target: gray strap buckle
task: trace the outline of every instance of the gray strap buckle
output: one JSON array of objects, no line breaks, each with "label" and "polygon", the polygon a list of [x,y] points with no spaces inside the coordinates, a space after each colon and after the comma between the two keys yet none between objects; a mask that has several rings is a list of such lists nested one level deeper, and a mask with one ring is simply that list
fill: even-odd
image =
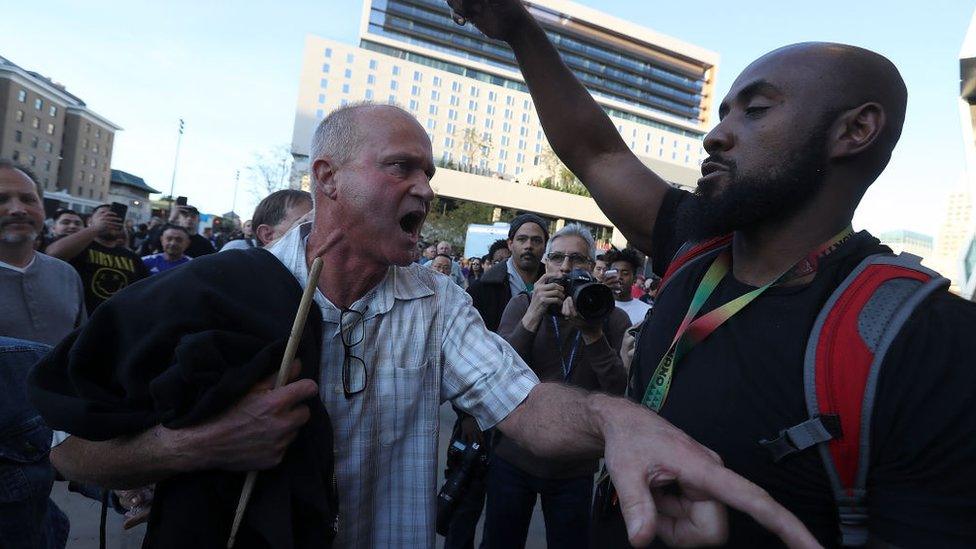
[{"label": "gray strap buckle", "polygon": [[758,442],[771,453],[774,462],[779,462],[787,456],[841,436],[840,419],[834,415],[816,416],[797,425],[780,431],[778,437],[771,440],[763,439]]}]

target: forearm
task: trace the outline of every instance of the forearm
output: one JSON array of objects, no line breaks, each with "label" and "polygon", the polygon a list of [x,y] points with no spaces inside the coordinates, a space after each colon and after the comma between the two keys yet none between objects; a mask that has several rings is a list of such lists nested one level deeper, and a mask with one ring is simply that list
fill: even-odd
[{"label": "forearm", "polygon": [[603,454],[604,438],[601,426],[602,421],[596,414],[605,406],[601,401],[611,398],[601,394],[592,394],[577,388],[555,383],[541,383],[533,389],[523,403],[498,425],[499,429],[525,449],[540,457],[579,458],[597,458]]},{"label": "forearm", "polygon": [[66,261],[71,261],[81,253],[85,248],[89,246],[96,236],[96,230],[92,227],[88,227],[76,233],[62,237],[48,245],[45,252],[48,255]]},{"label": "forearm", "polygon": [[184,448],[190,447],[184,444],[184,437],[178,432],[157,426],[135,436],[98,442],[71,436],[51,451],[51,463],[66,479],[112,489],[133,489],[153,484],[175,474],[196,469],[198,465]]},{"label": "forearm", "polygon": [[512,33],[509,43],[514,52],[531,94],[548,140],[554,151],[568,168],[583,179],[593,161],[603,155],[611,153],[629,153],[626,145],[605,113],[564,63],[542,28],[531,16],[527,16],[517,31]]}]

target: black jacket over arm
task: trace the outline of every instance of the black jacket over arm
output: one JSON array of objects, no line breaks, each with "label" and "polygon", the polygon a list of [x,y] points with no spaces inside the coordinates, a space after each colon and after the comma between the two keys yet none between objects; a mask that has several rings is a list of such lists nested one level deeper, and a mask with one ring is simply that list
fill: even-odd
[{"label": "black jacket over arm", "polygon": [[[303,292],[293,275],[271,254],[259,248],[206,256],[128,287],[96,309],[86,325],[71,334],[34,368],[29,379],[30,398],[50,427],[90,440],[100,441],[137,434],[159,423],[174,430],[202,423],[234,404],[258,381],[276,372]],[[319,398],[308,399],[311,417],[276,468],[261,473],[235,545],[241,549],[324,547],[333,538],[338,506],[334,486],[333,434],[327,414]],[[225,547],[245,474],[211,470],[184,474],[161,481],[157,486],[144,548]],[[298,355],[302,362],[301,378],[319,379],[321,317],[317,307],[311,308]]]}]

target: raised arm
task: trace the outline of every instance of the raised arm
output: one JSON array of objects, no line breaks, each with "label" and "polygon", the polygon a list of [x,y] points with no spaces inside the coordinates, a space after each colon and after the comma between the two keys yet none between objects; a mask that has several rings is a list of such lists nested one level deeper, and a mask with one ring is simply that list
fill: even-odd
[{"label": "raised arm", "polygon": [[589,190],[599,206],[633,246],[650,254],[653,225],[668,185],[641,162],[626,145],[607,115],[562,61],[540,25],[528,12],[519,0],[447,0],[454,11],[470,21],[489,37],[504,40],[512,47],[530,91],[546,135],[555,153]]},{"label": "raised arm", "polygon": [[45,253],[67,262],[71,261],[89,246],[99,233],[108,228],[122,230],[122,222],[109,208],[101,208],[92,214],[89,226],[73,234],[62,237],[48,245]]}]

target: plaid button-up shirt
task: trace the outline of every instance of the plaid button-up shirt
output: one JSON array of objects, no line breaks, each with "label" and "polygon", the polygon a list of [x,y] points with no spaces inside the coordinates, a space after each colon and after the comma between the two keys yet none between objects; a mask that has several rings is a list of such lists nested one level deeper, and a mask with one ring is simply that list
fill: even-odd
[{"label": "plaid button-up shirt", "polygon": [[[363,392],[346,399],[341,378],[344,353],[339,324],[341,311],[318,290],[314,298],[323,316],[320,394],[334,427],[340,516],[336,547],[435,547],[434,529],[438,451],[439,405],[447,400],[476,418],[482,430],[494,426],[520,404],[539,380],[505,341],[487,330],[467,295],[450,278],[415,264],[405,267],[391,266],[383,280],[349,308],[363,313],[363,326],[345,326],[359,331],[345,341],[355,344],[365,331],[363,340],[350,350],[367,364],[368,382]],[[268,249],[293,273],[304,288],[307,280],[305,245],[311,224],[294,229]]]}]

